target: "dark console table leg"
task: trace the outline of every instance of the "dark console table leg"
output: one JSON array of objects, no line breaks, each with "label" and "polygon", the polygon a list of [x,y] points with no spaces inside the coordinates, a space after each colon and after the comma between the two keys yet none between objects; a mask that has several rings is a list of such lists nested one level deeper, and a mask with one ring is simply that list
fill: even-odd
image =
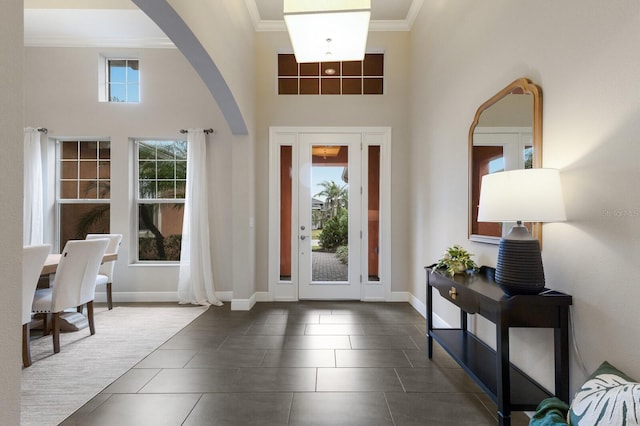
[{"label": "dark console table leg", "polygon": [[[432,314],[433,316],[432,301],[432,287],[429,285],[427,285],[427,340],[428,358],[431,359],[433,355],[433,339],[431,336],[431,331],[433,328],[433,321]],[[427,272],[427,283],[429,278],[428,276],[429,272]]]},{"label": "dark console table leg", "polygon": [[564,306],[559,309],[559,327],[554,329],[555,375],[555,390],[557,397],[569,404],[569,332],[568,307]]},{"label": "dark console table leg", "polygon": [[505,416],[504,414],[500,412],[498,412],[498,425],[501,426],[511,426],[511,415]]},{"label": "dark console table leg", "polygon": [[496,361],[497,373],[497,395],[498,417],[500,426],[511,426],[510,377],[509,339],[509,329],[508,325],[499,320],[496,325],[497,349],[497,357]]}]

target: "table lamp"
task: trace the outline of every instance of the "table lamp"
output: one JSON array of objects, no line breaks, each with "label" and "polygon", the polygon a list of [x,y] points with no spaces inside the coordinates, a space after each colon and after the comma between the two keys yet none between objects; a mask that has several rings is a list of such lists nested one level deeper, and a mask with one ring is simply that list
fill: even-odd
[{"label": "table lamp", "polygon": [[522,222],[546,222],[565,221],[566,217],[560,181],[559,171],[555,169],[535,168],[537,169],[523,169],[494,173],[483,176],[481,184],[478,217],[478,222],[516,222],[507,235],[500,240],[495,276],[495,281],[507,295],[528,294],[538,294],[544,289],[545,281],[539,241],[531,235]]}]

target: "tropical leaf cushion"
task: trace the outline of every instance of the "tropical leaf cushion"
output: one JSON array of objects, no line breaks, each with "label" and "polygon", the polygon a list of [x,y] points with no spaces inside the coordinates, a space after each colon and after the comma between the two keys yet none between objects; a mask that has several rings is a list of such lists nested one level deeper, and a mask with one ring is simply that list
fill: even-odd
[{"label": "tropical leaf cushion", "polygon": [[569,405],[555,396],[544,400],[539,404],[529,423],[529,426],[567,426],[567,416],[569,409]]},{"label": "tropical leaf cushion", "polygon": [[572,401],[568,417],[569,425],[592,426],[599,426],[608,425],[625,426],[640,425],[640,384],[605,361],[598,368],[582,386]]}]

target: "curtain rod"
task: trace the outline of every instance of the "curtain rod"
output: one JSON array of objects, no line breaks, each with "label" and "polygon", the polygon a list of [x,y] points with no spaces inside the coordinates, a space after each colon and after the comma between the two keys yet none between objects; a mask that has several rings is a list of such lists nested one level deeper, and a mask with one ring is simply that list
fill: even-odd
[{"label": "curtain rod", "polygon": [[[208,129],[204,129],[204,133],[209,134],[216,132],[211,128]],[[180,132],[181,133],[183,134],[188,133],[188,130],[184,129],[181,129]]]},{"label": "curtain rod", "polygon": [[47,134],[48,133],[48,129],[43,127],[35,129],[39,132]]}]

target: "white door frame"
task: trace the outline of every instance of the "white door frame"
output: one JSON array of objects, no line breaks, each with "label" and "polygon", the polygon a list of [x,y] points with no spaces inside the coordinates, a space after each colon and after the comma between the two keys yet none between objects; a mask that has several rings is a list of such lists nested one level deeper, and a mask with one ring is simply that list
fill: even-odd
[{"label": "white door frame", "polygon": [[[379,281],[369,281],[366,273],[362,274],[361,301],[392,301],[391,292],[391,198],[390,194],[391,184],[391,128],[387,127],[270,127],[269,136],[269,192],[268,289],[267,300],[278,301],[299,301],[298,286],[298,262],[292,262],[292,279],[288,281],[280,281],[279,253],[280,249],[280,178],[280,146],[293,146],[295,153],[299,134],[308,133],[318,134],[331,133],[335,134],[356,133],[361,134],[363,143],[362,156],[363,165],[368,163],[368,145],[380,146],[380,227],[379,244],[380,250]],[[363,190],[361,211],[362,223],[366,224],[368,202],[367,192]],[[298,183],[295,178],[292,183],[292,205],[298,205]],[[367,249],[362,249],[361,254],[361,271],[368,271]],[[291,235],[291,252],[298,254],[298,232]],[[363,231],[362,247],[367,247],[367,234],[366,227]],[[292,167],[297,170],[299,166],[297,156],[294,152]],[[298,228],[297,218],[292,218],[294,229]]]}]

